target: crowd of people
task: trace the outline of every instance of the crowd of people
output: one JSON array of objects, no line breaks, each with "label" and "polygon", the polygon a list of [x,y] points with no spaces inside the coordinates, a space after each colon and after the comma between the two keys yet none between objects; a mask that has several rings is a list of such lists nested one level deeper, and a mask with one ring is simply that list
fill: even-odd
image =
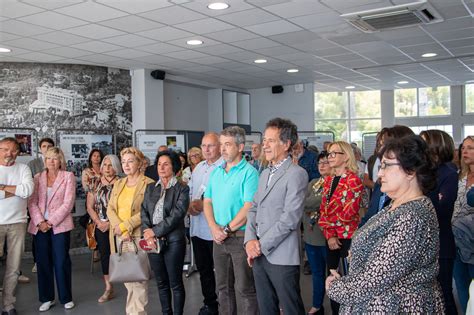
[{"label": "crowd of people", "polygon": [[[266,123],[262,144],[253,144],[250,160],[244,158],[245,131],[237,126],[228,127],[219,133],[209,132],[203,136],[200,147],[192,147],[186,155],[161,145],[152,166],[139,149],[132,147],[121,149],[120,156],[104,154],[96,148],[89,153],[88,166],[82,173],[82,185],[87,195],[86,206],[97,243],[105,289],[97,303],[106,303],[116,296],[109,275],[110,256],[117,252],[145,251],[156,281],[162,314],[183,314],[186,297],[182,274],[188,237],[192,245],[195,263],[199,273],[203,303],[198,315],[229,314],[325,314],[323,299],[329,296],[332,314],[401,313],[458,314],[452,284],[454,279],[461,313],[472,312],[474,265],[474,136],[467,136],[457,149],[450,135],[441,130],[427,130],[416,136],[409,127],[397,125],[378,132],[376,150],[366,161],[357,145],[341,141],[326,143],[320,151],[299,140],[296,125],[287,119],[275,118]],[[33,234],[33,252],[38,280],[39,311],[48,311],[55,303],[55,281],[59,301],[67,310],[75,307],[72,291],[71,258],[69,254],[70,232],[74,227],[71,211],[75,202],[75,175],[67,171],[63,152],[48,137],[40,141],[41,156],[26,165],[14,161],[21,150],[16,138],[2,138],[0,144],[0,247],[6,259],[2,298],[2,314],[15,314],[15,294],[26,232]],[[145,314],[148,301],[148,281],[124,282],[127,292],[125,314]],[[312,280],[311,308],[305,310],[301,295],[300,277],[304,256],[307,260]]]}]

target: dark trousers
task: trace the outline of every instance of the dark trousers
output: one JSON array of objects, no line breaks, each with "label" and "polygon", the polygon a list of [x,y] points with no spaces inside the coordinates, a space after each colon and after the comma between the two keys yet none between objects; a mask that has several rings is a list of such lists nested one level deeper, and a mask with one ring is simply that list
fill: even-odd
[{"label": "dark trousers", "polygon": [[71,263],[69,254],[70,242],[70,232],[66,232],[55,234],[50,230],[44,234],[40,231],[34,236],[37,264],[38,289],[40,302],[44,303],[55,299],[54,279],[55,277],[60,304],[64,304],[72,301],[72,286]]},{"label": "dark trousers", "polygon": [[[240,314],[251,315],[258,314],[258,310],[255,286],[252,271],[247,262],[247,256],[243,246],[244,237],[232,235],[225,240],[223,244],[213,244],[213,254],[215,266],[216,278],[216,284],[218,292],[219,310],[219,314],[224,315],[233,315]],[[237,308],[236,299],[236,291],[240,298],[241,304]]]},{"label": "dark trousers", "polygon": [[316,246],[305,243],[305,248],[309,263],[311,268],[312,274],[313,293],[312,296],[312,306],[319,309],[322,307],[325,293],[326,266],[327,246]]},{"label": "dark trousers", "polygon": [[[181,240],[173,242],[169,242],[167,247],[162,252],[158,254],[153,253],[148,255],[149,260],[155,276],[157,284],[159,296],[163,314],[183,314],[183,312],[185,301],[185,292],[182,275],[186,248],[186,242],[184,238]],[[173,297],[173,308],[171,303]]]},{"label": "dark trousers", "polygon": [[[350,248],[351,243],[351,239],[339,239],[342,245],[339,249],[333,250],[328,249],[327,256],[327,269],[338,269],[340,262],[341,258],[345,258],[348,256],[348,252]],[[340,304],[330,299],[332,312],[335,315],[339,313]],[[342,270],[339,270],[339,273],[342,274]]]},{"label": "dark trousers", "polygon": [[270,263],[265,256],[262,255],[254,260],[253,271],[257,293],[257,297],[260,314],[265,315],[280,315],[280,305],[283,310],[283,314],[305,314],[304,305],[301,297],[300,288],[300,266],[275,265]]},{"label": "dark trousers", "polygon": [[109,268],[110,250],[109,231],[103,232],[96,228],[95,231],[95,238],[97,242],[97,247],[100,253],[101,265],[103,275],[108,275],[109,273]]},{"label": "dark trousers", "polygon": [[453,275],[454,259],[452,258],[439,258],[439,273],[437,278],[443,291],[443,295],[445,303],[445,310],[447,315],[457,315],[457,310],[456,305],[454,300],[452,283],[453,279]]},{"label": "dark trousers", "polygon": [[195,236],[191,237],[192,243],[195,260],[196,265],[200,275],[201,288],[204,299],[204,304],[212,308],[218,308],[216,289],[216,283],[214,271],[213,248],[213,241],[205,240]]}]

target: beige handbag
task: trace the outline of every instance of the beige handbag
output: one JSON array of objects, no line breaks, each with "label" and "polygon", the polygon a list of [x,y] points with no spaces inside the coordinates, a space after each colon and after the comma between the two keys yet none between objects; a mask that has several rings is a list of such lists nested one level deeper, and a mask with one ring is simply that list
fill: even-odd
[{"label": "beige handbag", "polygon": [[132,243],[134,247],[134,251],[126,252],[122,252],[122,247],[125,242],[121,242],[118,252],[110,255],[109,266],[109,281],[115,283],[138,282],[150,280],[151,274],[151,270],[148,258],[146,253],[138,248],[133,240],[129,243]]}]

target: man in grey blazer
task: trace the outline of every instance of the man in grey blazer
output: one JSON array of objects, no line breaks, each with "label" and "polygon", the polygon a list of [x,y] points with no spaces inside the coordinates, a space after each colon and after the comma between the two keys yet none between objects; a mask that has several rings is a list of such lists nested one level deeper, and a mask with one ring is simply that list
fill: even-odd
[{"label": "man in grey blazer", "polygon": [[304,307],[301,296],[299,282],[300,274],[300,221],[303,215],[304,201],[308,180],[308,176],[305,170],[299,166],[292,163],[289,153],[297,140],[297,127],[290,120],[275,118],[267,123],[264,135],[263,148],[266,159],[270,162],[269,167],[262,172],[252,206],[247,215],[247,225],[244,242],[249,264],[253,269],[259,309],[261,314],[279,314],[281,305],[284,314],[305,314]]},{"label": "man in grey blazer", "polygon": [[50,138],[45,138],[41,139],[39,144],[40,150],[42,155],[28,162],[28,167],[29,165],[33,177],[44,170],[44,156],[48,150],[49,148],[54,147],[54,141]]}]

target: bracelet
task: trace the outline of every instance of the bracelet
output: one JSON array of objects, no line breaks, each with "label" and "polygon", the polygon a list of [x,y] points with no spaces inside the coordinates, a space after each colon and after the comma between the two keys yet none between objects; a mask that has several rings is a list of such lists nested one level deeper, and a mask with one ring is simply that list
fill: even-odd
[{"label": "bracelet", "polygon": [[229,224],[226,224],[223,229],[223,232],[227,235],[232,233],[233,232],[230,227]]}]

